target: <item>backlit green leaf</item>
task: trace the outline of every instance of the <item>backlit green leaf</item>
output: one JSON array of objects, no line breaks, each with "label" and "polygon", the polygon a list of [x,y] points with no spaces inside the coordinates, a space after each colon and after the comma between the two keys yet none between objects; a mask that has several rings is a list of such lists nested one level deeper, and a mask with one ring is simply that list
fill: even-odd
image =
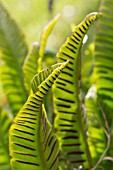
[{"label": "backlit green leaf", "polygon": [[55,126],[58,133],[59,140],[61,144],[61,149],[65,154],[68,160],[77,168],[82,164],[85,169],[89,168],[90,169],[92,165],[91,160],[91,158],[89,150],[87,141],[85,116],[82,108],[82,104],[79,97],[80,76],[80,49],[82,45],[82,41],[89,28],[94,21],[98,18],[100,17],[100,13],[98,13],[94,12],[94,13],[89,14],[79,25],[75,27],[73,33],[61,47],[57,55],[58,62],[66,61],[69,59],[69,63],[66,67],[62,72],[56,81],[53,89],[54,101],[54,106],[56,117],[55,122]]},{"label": "backlit green leaf", "polygon": [[42,110],[42,105],[44,97],[60,73],[64,68],[67,64],[66,62],[55,69],[52,73],[47,76],[43,82],[40,81],[41,84],[37,87],[33,94],[30,95],[27,101],[14,120],[14,124],[11,126],[10,131],[10,145],[11,165],[13,170],[22,170],[26,169],[33,170],[57,170],[58,166],[58,164],[59,144],[55,134],[54,133],[50,124],[47,119],[46,114],[43,108],[43,112]]}]

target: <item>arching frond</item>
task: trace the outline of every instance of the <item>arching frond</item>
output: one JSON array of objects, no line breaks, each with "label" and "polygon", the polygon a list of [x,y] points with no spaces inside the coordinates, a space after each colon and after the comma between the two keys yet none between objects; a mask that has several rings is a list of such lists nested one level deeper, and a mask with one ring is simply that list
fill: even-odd
[{"label": "arching frond", "polygon": [[56,81],[53,89],[54,101],[54,107],[56,115],[55,124],[56,129],[57,129],[59,140],[61,144],[61,148],[62,150],[65,154],[68,160],[77,168],[82,164],[84,168],[91,168],[91,160],[90,153],[88,147],[86,132],[86,125],[85,116],[82,109],[82,105],[79,96],[80,65],[80,49],[82,45],[82,41],[89,28],[94,21],[98,18],[100,17],[100,13],[91,13],[77,26],[75,28],[73,32],[73,33],[62,46],[59,51],[57,55],[58,62],[66,61],[69,59],[69,63],[60,75]]},{"label": "arching frond", "polygon": [[[52,128],[50,124],[47,119],[46,114],[43,108],[43,112],[42,110],[42,104],[44,97],[60,73],[64,68],[67,64],[66,62],[58,67],[50,74],[42,81],[40,81],[41,84],[35,89],[33,94],[30,95],[27,101],[14,120],[14,124],[11,126],[10,131],[10,145],[11,165],[13,170],[22,170],[26,169],[39,170],[57,170],[58,166],[58,164],[59,144],[55,134],[53,133]],[[34,80],[32,83],[34,84]],[[34,85],[31,86],[34,87]]]}]

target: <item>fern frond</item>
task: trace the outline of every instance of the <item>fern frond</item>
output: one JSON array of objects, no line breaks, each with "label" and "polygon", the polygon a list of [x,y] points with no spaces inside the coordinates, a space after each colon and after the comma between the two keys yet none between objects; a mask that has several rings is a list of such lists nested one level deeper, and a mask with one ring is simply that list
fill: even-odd
[{"label": "fern frond", "polygon": [[[96,85],[98,96],[102,99],[103,107],[105,106],[105,108],[107,107],[111,109],[113,112],[113,57],[112,52],[113,54],[113,20],[113,1],[107,0],[101,3],[100,11],[102,12],[102,18],[99,20],[97,30],[96,28],[95,43],[95,55],[94,53],[95,61],[95,68],[94,72],[95,76]],[[111,117],[110,114],[106,117],[110,120],[112,116]]]},{"label": "fern frond", "polygon": [[0,108],[0,169],[3,170],[10,170],[10,158],[9,154],[8,141],[8,132],[12,122],[12,118],[8,115],[10,114],[5,110],[1,110]]},{"label": "fern frond", "polygon": [[24,37],[14,20],[11,17],[3,5],[1,1],[0,2],[0,59],[1,63],[0,68],[0,78],[1,78],[4,91],[7,95],[10,106],[14,115],[16,115],[19,110],[25,102],[27,97],[24,86],[24,83],[22,69],[22,65],[24,58],[26,55],[28,50],[25,42]]},{"label": "fern frond", "polygon": [[[46,77],[42,80],[40,81],[40,85],[39,83],[37,88],[33,90],[35,92],[34,93],[30,95],[27,101],[14,120],[14,124],[11,126],[10,131],[10,140],[9,144],[10,144],[11,165],[13,170],[27,169],[38,170],[57,170],[58,168],[58,164],[59,144],[55,134],[54,133],[50,124],[47,119],[46,114],[43,108],[43,112],[42,110],[42,106],[43,100],[46,94],[60,73],[64,68],[67,64],[66,62],[58,67],[54,70]],[[31,82],[34,84],[35,81]],[[34,87],[34,85],[31,86]]]},{"label": "fern frond", "polygon": [[79,96],[79,92],[80,86],[79,88],[80,72],[80,49],[82,45],[82,41],[89,28],[94,21],[98,18],[100,17],[100,13],[91,13],[77,26],[75,28],[73,32],[73,33],[62,46],[59,51],[57,55],[58,62],[66,61],[69,59],[69,63],[60,75],[56,81],[53,89],[54,101],[54,107],[56,115],[55,124],[56,129],[58,133],[59,140],[61,144],[61,149],[65,154],[68,160],[77,168],[82,164],[84,168],[91,168],[92,164],[91,162],[91,158],[89,150],[87,141],[86,128],[85,116],[82,109],[82,105]]}]

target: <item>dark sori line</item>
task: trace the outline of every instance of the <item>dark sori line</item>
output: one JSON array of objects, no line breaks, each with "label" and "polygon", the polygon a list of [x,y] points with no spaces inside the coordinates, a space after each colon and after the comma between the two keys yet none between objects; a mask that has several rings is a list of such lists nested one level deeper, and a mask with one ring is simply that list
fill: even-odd
[{"label": "dark sori line", "polygon": [[80,27],[79,29],[82,34],[86,34],[85,33]]},{"label": "dark sori line", "polygon": [[80,138],[78,136],[68,135],[70,136],[66,136],[61,139],[63,139],[67,140],[74,139],[74,140]]},{"label": "dark sori line", "polygon": [[57,78],[63,81],[72,85],[73,85],[73,82],[63,78],[59,77]]},{"label": "dark sori line", "polygon": [[50,80],[48,81],[52,84],[54,83]]},{"label": "dark sori line", "polygon": [[[22,115],[28,115],[37,117],[37,114],[33,114],[28,112],[22,111]],[[25,121],[25,120],[24,119],[24,121]]]},{"label": "dark sori line", "polygon": [[28,146],[18,143],[14,142],[13,144],[18,146],[24,148],[34,151],[35,151],[35,148],[32,148]]},{"label": "dark sori line", "polygon": [[78,45],[79,44],[76,40],[72,38],[74,36],[70,37],[70,38],[74,43]]},{"label": "dark sori line", "polygon": [[89,27],[89,25],[87,21],[85,21],[87,27]]},{"label": "dark sori line", "polygon": [[113,97],[111,96],[106,95],[108,94],[103,95],[105,94],[100,95],[102,96],[104,100],[105,97],[105,100],[113,100]]},{"label": "dark sori line", "polygon": [[112,91],[113,91],[113,88],[108,88],[102,87],[100,88],[99,89],[99,90]]},{"label": "dark sori line", "polygon": [[75,58],[66,53],[62,51],[62,54],[65,56],[69,57],[69,59],[73,59]]},{"label": "dark sori line", "polygon": [[48,146],[50,146],[52,142],[52,141],[54,138],[52,135],[48,144]]},{"label": "dark sori line", "polygon": [[62,71],[62,73],[67,75],[71,77],[73,77],[73,74],[70,73],[65,71]]},{"label": "dark sori line", "polygon": [[56,81],[56,83],[61,85],[66,86],[66,84],[58,81]]},{"label": "dark sori line", "polygon": [[69,42],[68,43],[72,48],[76,49],[78,48]]},{"label": "dark sori line", "polygon": [[63,118],[59,118],[60,120],[70,122],[75,122],[73,123],[77,122],[75,120],[71,120]]},{"label": "dark sori line", "polygon": [[79,36],[81,38],[83,37],[77,32],[74,33]]},{"label": "dark sori line", "polygon": [[75,103],[75,101],[71,100],[58,97],[57,99],[62,100],[60,101],[64,101],[70,103]]},{"label": "dark sori line", "polygon": [[56,79],[58,76],[56,73],[55,75]]},{"label": "dark sori line", "polygon": [[43,90],[47,92],[49,90],[47,89],[43,86],[41,86]]},{"label": "dark sori line", "polygon": [[[41,103],[43,99],[44,98],[35,93],[35,96],[40,99],[42,99],[41,101]],[[38,100],[37,98],[36,100]]]},{"label": "dark sori line", "polygon": [[80,39],[73,34],[73,37],[78,41],[80,41]]},{"label": "dark sori line", "polygon": [[45,150],[49,140],[52,133],[52,129],[51,131],[50,129],[49,134],[46,140],[45,145],[44,152]]},{"label": "dark sori line", "polygon": [[87,30],[83,24],[82,26],[85,31]]},{"label": "dark sori line", "polygon": [[71,124],[58,124],[58,126],[65,127],[73,127],[73,125]]},{"label": "dark sori line", "polygon": [[60,56],[59,59],[60,59],[65,62],[68,61]]},{"label": "dark sori line", "polygon": [[68,66],[65,67],[71,71],[74,71],[74,69]]},{"label": "dark sori line", "polygon": [[47,94],[45,93],[41,90],[39,90],[41,94],[42,93],[43,95]]},{"label": "dark sori line", "polygon": [[25,155],[26,156],[37,157],[37,155],[30,154],[21,152],[18,152],[14,151],[15,154]]},{"label": "dark sori line", "polygon": [[53,81],[57,79],[53,76],[52,75]]},{"label": "dark sori line", "polygon": [[57,106],[65,108],[70,108],[72,106],[68,105],[62,104],[57,104]]},{"label": "dark sori line", "polygon": [[62,87],[58,86],[55,87],[60,88],[58,89],[62,90],[68,93],[73,94],[74,92],[66,89]]},{"label": "dark sori line", "polygon": [[112,82],[113,80],[113,78],[111,77],[107,77],[101,76],[98,78],[102,78]]},{"label": "dark sori line", "polygon": [[32,122],[28,120],[25,120],[25,122],[32,124],[36,124],[36,122]]},{"label": "dark sori line", "polygon": [[[43,101],[36,98],[33,96],[33,100],[34,99],[37,101],[41,102]],[[35,93],[35,95],[36,95],[36,94]]]},{"label": "dark sori line", "polygon": [[14,137],[28,141],[32,142],[36,142],[34,140],[20,136],[16,135],[13,135]]},{"label": "dark sori line", "polygon": [[39,108],[38,106],[36,110],[26,107],[25,109],[30,111],[37,112]]},{"label": "dark sori line", "polygon": [[48,162],[52,154],[57,143],[57,139],[55,139],[55,140],[52,147],[51,146],[51,150],[47,159]]},{"label": "dark sori line", "polygon": [[[69,162],[73,163],[83,163],[87,161],[85,160],[73,160]],[[85,170],[86,170],[86,169],[85,168]]]},{"label": "dark sori line", "polygon": [[37,106],[38,105],[40,105],[35,102],[31,100],[30,99],[30,103],[31,103]]},{"label": "dark sori line", "polygon": [[93,21],[89,19],[90,20],[88,20],[90,24],[93,22]]},{"label": "dark sori line", "polygon": [[71,52],[75,54],[76,53],[73,49],[68,46],[64,46],[71,51]]},{"label": "dark sori line", "polygon": [[68,132],[73,133],[77,133],[77,131],[72,129],[62,129],[59,131],[64,132]]},{"label": "dark sori line", "polygon": [[75,112],[66,111],[62,110],[57,111],[60,113],[69,114],[75,115],[77,113]]},{"label": "dark sori line", "polygon": [[32,132],[25,131],[18,129],[15,128],[13,129],[19,132],[23,133],[34,136],[36,134],[30,133]]},{"label": "dark sori line", "polygon": [[101,64],[97,64],[94,66],[98,67],[102,68],[100,67],[107,69],[113,70],[113,67],[107,66]]},{"label": "dark sori line", "polygon": [[96,70],[96,73],[101,74],[107,74],[108,70]]},{"label": "dark sori line", "polygon": [[73,65],[75,63],[73,61],[69,61],[69,64]]},{"label": "dark sori line", "polygon": [[51,87],[46,81],[45,83],[48,88],[52,88]]},{"label": "dark sori line", "polygon": [[73,151],[71,152],[67,152],[68,155],[74,155],[76,154],[79,155],[77,154],[81,155],[85,153],[81,151]]},{"label": "dark sori line", "polygon": [[17,162],[24,164],[32,165],[37,166],[41,166],[39,164],[31,162],[29,162],[21,160],[14,160]]},{"label": "dark sori line", "polygon": [[[23,118],[33,120],[38,120],[36,118],[30,117],[24,116],[26,117],[22,116],[18,116],[18,118],[20,118],[25,119]],[[33,123],[34,123],[34,122],[33,121]]]},{"label": "dark sori line", "polygon": [[61,146],[67,147],[80,146],[82,144],[76,143],[72,143],[70,144],[64,144]]},{"label": "dark sori line", "polygon": [[58,158],[59,153],[58,153],[52,163],[50,167],[48,168],[51,169],[57,160]]},{"label": "dark sori line", "polygon": [[112,77],[108,77],[100,76],[100,78],[104,78],[110,81],[113,81],[113,78]]},{"label": "dark sori line", "polygon": [[34,109],[37,109],[41,106],[37,104],[38,105],[33,105],[30,103],[26,104],[31,107],[32,107],[32,109],[30,108],[26,108],[29,110],[30,109],[34,111],[38,111]]},{"label": "dark sori line", "polygon": [[17,125],[25,127],[30,129],[34,130],[36,129],[32,127],[27,125],[16,122],[14,123],[17,124]]}]

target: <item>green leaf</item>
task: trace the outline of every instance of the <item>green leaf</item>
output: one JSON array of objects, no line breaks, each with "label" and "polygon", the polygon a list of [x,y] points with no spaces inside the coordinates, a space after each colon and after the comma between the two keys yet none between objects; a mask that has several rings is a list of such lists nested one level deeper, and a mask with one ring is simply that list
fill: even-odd
[{"label": "green leaf", "polygon": [[[28,55],[25,60],[23,67],[24,77],[24,81],[26,89],[29,95],[30,89],[31,80],[32,80],[35,74],[36,76],[38,68],[39,51],[39,46],[37,42],[35,42],[32,48],[28,54]],[[49,50],[45,50],[45,51],[42,63],[42,67],[45,69],[49,68],[49,67],[55,63],[55,53],[53,53],[53,52]],[[49,119],[49,121],[50,119],[52,123],[53,122],[52,119],[52,109],[53,109],[52,105],[49,104],[52,99],[51,90],[50,90],[46,96],[44,100],[45,107],[47,111]]]},{"label": "green leaf", "polygon": [[89,146],[91,153],[91,155],[93,159],[93,164],[95,165],[97,163],[101,156],[104,152],[106,148],[107,143],[107,139],[105,134],[102,128],[99,123],[99,121],[104,128],[105,128],[105,122],[103,118],[102,111],[100,109],[99,103],[97,102],[97,98],[95,86],[93,85],[89,90],[86,96],[85,101],[85,105],[87,112],[88,131],[88,140]]},{"label": "green leaf", "polygon": [[9,115],[9,113],[5,110],[1,111],[0,112],[0,170],[7,170],[5,169],[9,170],[10,168],[10,159],[9,155],[8,142],[8,133],[12,120],[12,119]]},{"label": "green leaf", "polygon": [[52,19],[48,25],[44,28],[41,39],[41,44],[39,45],[41,45],[39,53],[40,59],[39,57],[38,64],[38,71],[41,71],[42,67],[42,63],[43,61],[45,48],[47,40],[53,29],[59,17],[59,15],[58,15],[53,19]]},{"label": "green leaf", "polygon": [[26,169],[39,170],[56,170],[58,166],[58,164],[59,144],[55,134],[53,133],[52,128],[50,124],[47,119],[44,108],[42,112],[42,103],[45,95],[56,79],[60,73],[67,64],[68,63],[64,63],[53,71],[44,81],[40,81],[41,83],[36,89],[35,93],[30,95],[27,101],[14,120],[14,122],[10,129],[9,140],[10,149],[11,161],[11,165],[13,170],[22,170]]},{"label": "green leaf", "polygon": [[28,54],[25,60],[23,65],[23,69],[25,80],[25,86],[28,92],[29,92],[30,89],[30,85],[31,81],[35,74],[37,74],[43,67],[46,68],[54,63],[54,56],[55,56],[52,51],[45,50],[46,42],[52,30],[58,19],[58,16],[56,16],[44,29],[42,34],[40,46],[37,42],[34,43],[32,48]]},{"label": "green leaf", "polygon": [[[24,81],[26,89],[28,92],[29,94],[30,88],[31,81],[36,74],[37,74],[38,67],[39,51],[39,47],[40,49],[38,42],[35,42],[33,45],[32,49],[31,49],[26,58],[23,65],[24,79]],[[49,67],[54,64],[54,61],[55,55],[52,51],[46,50],[44,54],[44,61],[42,62],[42,66],[45,68]]]},{"label": "green leaf", "polygon": [[26,58],[23,65],[24,79],[26,89],[29,94],[30,88],[31,81],[35,74],[37,74],[38,65],[38,61],[37,63],[39,56],[39,45],[36,41],[33,45],[32,49],[31,49]]},{"label": "green leaf", "polygon": [[8,97],[8,101],[12,110],[13,114],[16,115],[16,114],[25,102],[27,97],[26,94],[23,81],[22,64],[23,60],[27,53],[27,48],[26,44],[24,40],[24,36],[23,35],[18,27],[18,26],[8,13],[0,0],[0,63],[1,61],[0,70],[0,77],[2,81],[3,88]]},{"label": "green leaf", "polygon": [[66,67],[62,72],[56,81],[53,89],[54,101],[54,106],[56,115],[55,124],[56,129],[57,129],[59,140],[61,144],[61,149],[65,154],[68,160],[77,168],[82,164],[84,168],[88,168],[90,169],[92,164],[91,162],[91,158],[88,146],[86,132],[86,127],[85,116],[82,109],[82,105],[79,96],[80,65],[80,49],[82,45],[82,41],[86,33],[90,26],[96,19],[100,17],[100,13],[91,13],[77,26],[75,28],[73,32],[73,33],[62,46],[59,51],[57,55],[58,58],[58,62],[66,61],[69,59],[69,63]]},{"label": "green leaf", "polygon": [[[98,25],[96,31],[97,32],[95,36],[95,56],[94,54],[95,60],[95,68],[94,72],[95,74],[96,86],[98,95],[102,101],[104,109],[107,107],[113,110],[113,54],[112,56],[113,50],[113,1],[109,0],[108,0],[101,2],[101,6],[100,10],[102,13],[102,18],[98,21]],[[107,118],[109,118],[109,121],[112,117],[112,114],[106,114]]]},{"label": "green leaf", "polygon": [[38,87],[51,73],[56,69],[62,65],[62,63],[57,63],[59,64],[52,65],[49,69],[40,71],[39,73],[35,75],[31,82],[31,88],[34,94],[37,90],[38,88]]},{"label": "green leaf", "polygon": [[[110,135],[111,140],[109,150],[107,154],[112,157],[113,157],[113,127],[112,129],[113,123],[113,1],[111,0],[106,0],[101,2],[100,10],[102,13],[102,17],[99,21],[97,26],[95,38],[95,55],[94,53],[95,61],[95,66],[94,70],[95,82],[98,99],[99,100],[101,104],[107,119],[108,123],[109,126],[111,130]],[[113,165],[113,162],[107,161],[105,161],[106,165],[106,166],[109,170]]]}]

